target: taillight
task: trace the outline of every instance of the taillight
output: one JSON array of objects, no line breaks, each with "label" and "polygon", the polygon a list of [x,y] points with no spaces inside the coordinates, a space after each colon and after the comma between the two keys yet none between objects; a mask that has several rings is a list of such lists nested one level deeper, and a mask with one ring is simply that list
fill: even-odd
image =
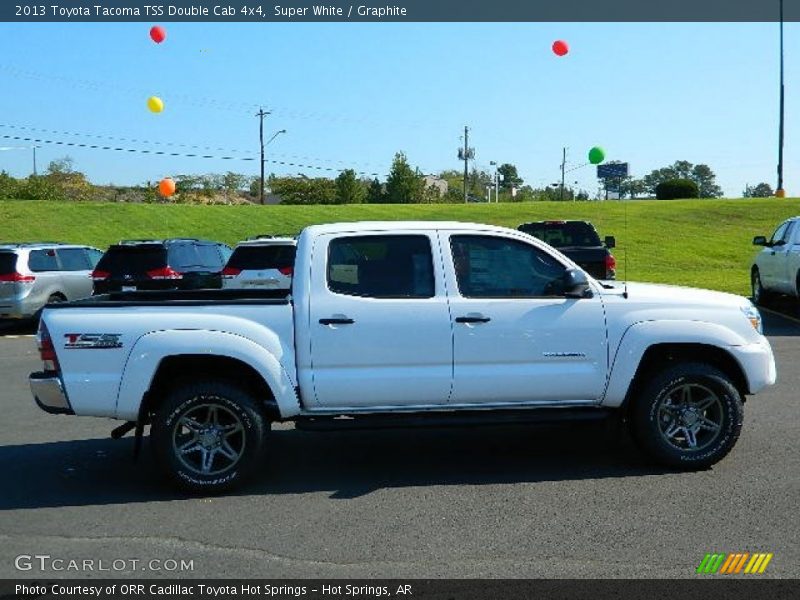
[{"label": "taillight", "polygon": [[223,277],[233,277],[237,276],[241,273],[241,269],[236,268],[232,267],[225,267],[222,271],[221,273]]},{"label": "taillight", "polygon": [[165,267],[153,270],[147,271],[146,274],[149,278],[156,280],[177,280],[183,278],[183,274],[172,269],[170,266]]},{"label": "taillight", "polygon": [[289,276],[293,275],[293,267],[289,266],[287,267],[282,267],[277,270],[281,273],[281,274],[285,276]]},{"label": "taillight", "polygon": [[612,254],[608,254],[605,258],[606,276],[607,278],[611,278],[615,276],[616,264],[616,259]]},{"label": "taillight", "polygon": [[94,270],[91,274],[91,278],[95,281],[103,281],[107,279],[111,276],[110,272],[99,270]]},{"label": "taillight", "polygon": [[32,282],[36,280],[35,276],[31,275],[25,275],[15,272],[11,273],[5,274],[0,274],[0,282]]},{"label": "taillight", "polygon": [[59,371],[59,365],[58,360],[53,343],[48,330],[43,320],[40,320],[39,327],[37,334],[37,344],[39,351],[41,360],[44,362],[44,371]]}]

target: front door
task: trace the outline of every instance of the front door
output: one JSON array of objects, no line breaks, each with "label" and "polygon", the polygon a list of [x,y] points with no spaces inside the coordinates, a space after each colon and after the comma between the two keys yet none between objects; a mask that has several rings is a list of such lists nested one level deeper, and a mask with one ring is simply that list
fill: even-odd
[{"label": "front door", "polygon": [[454,387],[450,403],[461,404],[486,403],[579,403],[599,401],[605,385],[608,363],[606,330],[603,304],[599,296],[576,299],[564,297],[561,288],[566,267],[550,254],[522,239],[465,233],[443,235],[443,252],[448,259],[449,281],[456,280],[456,288],[449,291],[454,327]]},{"label": "front door", "polygon": [[442,268],[435,236],[425,233],[409,233],[336,235],[320,236],[315,242],[311,271],[317,274],[312,285],[310,315],[310,373],[314,391],[313,397],[304,399],[310,409],[441,405],[446,403],[450,393],[452,377],[452,334],[445,292],[442,285]]}]

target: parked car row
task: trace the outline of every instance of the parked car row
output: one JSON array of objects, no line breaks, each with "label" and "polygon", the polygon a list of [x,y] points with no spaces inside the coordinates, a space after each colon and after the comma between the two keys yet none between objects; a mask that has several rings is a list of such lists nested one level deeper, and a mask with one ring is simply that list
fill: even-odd
[{"label": "parked car row", "polygon": [[254,239],[241,242],[234,250],[224,243],[192,238],[175,238],[160,240],[124,240],[109,247],[106,252],[93,247],[56,242],[0,243],[0,319],[20,319],[37,318],[46,304],[77,300],[88,296],[121,291],[215,289],[235,287],[286,290],[291,287],[295,245],[295,239],[260,236]]}]

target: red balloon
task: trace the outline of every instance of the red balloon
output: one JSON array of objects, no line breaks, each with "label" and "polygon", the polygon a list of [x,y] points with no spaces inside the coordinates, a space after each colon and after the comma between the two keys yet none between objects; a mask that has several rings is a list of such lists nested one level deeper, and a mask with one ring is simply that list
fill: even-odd
[{"label": "red balloon", "polygon": [[558,40],[553,43],[552,47],[552,51],[558,56],[565,56],[569,51],[569,45],[564,40]]},{"label": "red balloon", "polygon": [[155,26],[150,29],[150,36],[153,41],[160,44],[166,39],[166,31],[163,27],[159,26]]}]

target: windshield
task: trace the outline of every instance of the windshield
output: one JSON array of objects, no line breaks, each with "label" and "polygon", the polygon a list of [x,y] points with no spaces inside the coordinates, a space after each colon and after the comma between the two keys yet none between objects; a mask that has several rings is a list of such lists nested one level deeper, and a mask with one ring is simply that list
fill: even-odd
[{"label": "windshield", "polygon": [[532,223],[520,226],[520,231],[534,236],[555,248],[560,248],[574,246],[583,246],[587,247],[602,246],[601,241],[595,229],[589,224],[585,222],[566,222],[564,223]]}]

